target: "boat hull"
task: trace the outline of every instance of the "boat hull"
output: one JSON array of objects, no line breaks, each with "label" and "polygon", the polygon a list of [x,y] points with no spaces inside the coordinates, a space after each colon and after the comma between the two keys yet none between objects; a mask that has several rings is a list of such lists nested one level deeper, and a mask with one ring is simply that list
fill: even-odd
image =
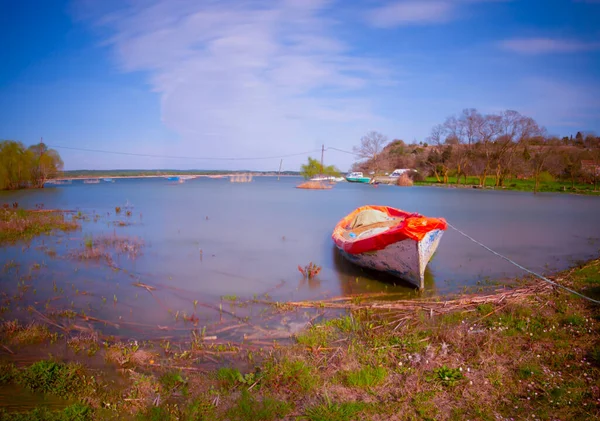
[{"label": "boat hull", "polygon": [[345,179],[349,182],[358,183],[368,183],[370,182],[370,178],[366,177],[355,178],[353,177],[348,177]]},{"label": "boat hull", "polygon": [[359,266],[370,269],[387,273],[407,281],[412,285],[420,289],[424,289],[424,275],[426,267],[438,246],[444,231],[437,229],[429,232],[419,241],[408,238],[391,244],[380,250],[373,251],[355,254],[350,254],[338,246],[340,253],[349,261]]}]

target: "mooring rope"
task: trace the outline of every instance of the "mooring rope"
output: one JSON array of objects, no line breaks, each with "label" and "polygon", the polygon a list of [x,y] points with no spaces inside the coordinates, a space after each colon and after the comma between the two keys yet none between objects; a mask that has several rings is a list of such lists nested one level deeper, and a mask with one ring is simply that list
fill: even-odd
[{"label": "mooring rope", "polygon": [[473,242],[478,245],[495,255],[507,261],[513,265],[528,273],[533,275],[542,280],[554,286],[565,290],[571,293],[587,300],[591,302],[596,304],[600,304],[600,301],[584,295],[578,292],[563,285],[557,283],[515,262],[509,258],[493,250],[487,246],[476,240],[470,236],[454,226],[448,222],[448,226],[455,230],[457,232]]}]

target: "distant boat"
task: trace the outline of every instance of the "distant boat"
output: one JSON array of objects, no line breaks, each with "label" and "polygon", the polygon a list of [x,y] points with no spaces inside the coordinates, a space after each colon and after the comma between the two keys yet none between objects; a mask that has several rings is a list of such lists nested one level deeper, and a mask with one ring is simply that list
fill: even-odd
[{"label": "distant boat", "polygon": [[86,179],[82,182],[84,182],[84,184],[96,184],[100,183],[100,180],[98,179]]},{"label": "distant boat", "polygon": [[317,176],[312,178],[311,177],[310,181],[323,181],[338,182],[343,181],[346,179],[342,177],[328,176]]},{"label": "distant boat", "polygon": [[346,176],[346,180],[349,182],[362,183],[369,183],[371,179],[368,177],[363,176],[363,172],[352,172]]},{"label": "distant boat", "polygon": [[168,179],[166,180],[173,181],[179,181],[180,179],[180,177],[178,176],[171,176],[166,178]]},{"label": "distant boat", "polygon": [[447,227],[446,221],[441,218],[431,218],[385,206],[363,206],[355,210],[341,220],[336,226],[332,234],[332,238],[337,248],[346,259],[355,264],[367,268],[388,273],[405,280],[420,289],[424,289],[424,274],[426,266],[436,250],[443,234]]},{"label": "distant boat", "polygon": [[109,182],[114,183],[115,181],[114,179],[110,178],[103,178],[104,183],[105,182]]}]

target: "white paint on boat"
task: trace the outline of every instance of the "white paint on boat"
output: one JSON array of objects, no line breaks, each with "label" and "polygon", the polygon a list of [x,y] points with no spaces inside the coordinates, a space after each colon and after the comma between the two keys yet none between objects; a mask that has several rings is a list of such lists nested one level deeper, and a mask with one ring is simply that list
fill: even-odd
[{"label": "white paint on boat", "polygon": [[443,230],[433,230],[427,234],[421,241],[407,239],[391,244],[383,249],[378,251],[355,254],[351,254],[344,251],[338,247],[341,253],[350,261],[360,266],[371,269],[386,272],[403,279],[420,289],[424,289],[424,275],[426,267],[437,248],[443,234]]}]

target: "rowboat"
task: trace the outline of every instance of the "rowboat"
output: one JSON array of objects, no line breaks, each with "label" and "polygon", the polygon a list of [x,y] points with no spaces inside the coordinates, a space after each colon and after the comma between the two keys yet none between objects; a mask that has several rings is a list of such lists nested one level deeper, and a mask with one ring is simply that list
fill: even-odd
[{"label": "rowboat", "polygon": [[437,248],[448,223],[442,218],[432,218],[386,206],[364,206],[358,208],[339,221],[333,232],[332,238],[336,246],[344,257],[352,263],[366,268],[384,272],[405,280],[420,289],[424,289],[424,275],[426,267]]},{"label": "rowboat", "polygon": [[352,172],[346,176],[346,180],[349,182],[364,183],[369,183],[371,178],[363,176],[363,172]]}]

